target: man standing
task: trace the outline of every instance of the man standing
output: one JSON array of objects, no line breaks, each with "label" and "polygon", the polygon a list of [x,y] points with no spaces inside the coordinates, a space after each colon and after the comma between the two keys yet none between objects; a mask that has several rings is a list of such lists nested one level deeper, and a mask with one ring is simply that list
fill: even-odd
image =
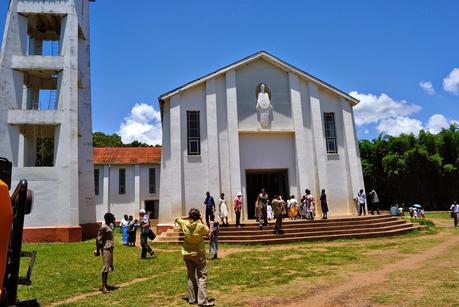
[{"label": "man standing", "polygon": [[[191,209],[188,216],[176,218],[175,223],[179,225],[184,235],[184,242],[182,248],[182,253],[184,261],[186,265],[188,278],[188,304],[197,304],[200,306],[214,306],[214,303],[208,301],[206,295],[207,290],[208,272],[206,266],[206,258],[204,244],[204,237],[209,235],[209,228],[203,222],[199,210],[195,209]],[[195,278],[197,274],[198,280]]]},{"label": "man standing", "polygon": [[102,253],[103,264],[102,271],[102,286],[100,289],[101,292],[106,293],[110,290],[113,290],[114,287],[110,287],[107,283],[108,277],[108,273],[114,271],[113,260],[114,241],[113,230],[112,226],[115,222],[115,216],[111,213],[107,212],[104,216],[105,223],[102,225],[98,231],[96,242],[96,249],[93,254],[98,257]]},{"label": "man standing", "polygon": [[242,193],[240,192],[238,192],[236,197],[234,201],[234,208],[236,219],[236,227],[241,227],[240,223],[242,206],[243,202],[242,201]]},{"label": "man standing", "polygon": [[365,205],[366,201],[366,196],[363,189],[361,189],[358,193],[356,197],[356,199],[358,203],[359,212],[359,216],[364,215],[366,215]]},{"label": "man standing", "polygon": [[450,208],[451,212],[451,216],[453,217],[454,221],[454,227],[457,227],[458,223],[459,206],[458,202],[454,201]]},{"label": "man standing", "polygon": [[274,234],[282,234],[284,233],[282,229],[283,209],[283,205],[284,205],[279,196],[275,195],[271,203],[272,208],[276,219],[274,230]]},{"label": "man standing", "polygon": [[373,189],[369,194],[371,198],[372,207],[371,210],[371,214],[374,215],[374,211],[376,210],[377,211],[377,215],[380,215],[379,208],[379,199],[377,194],[375,190]]},{"label": "man standing", "polygon": [[147,251],[150,255],[150,256],[154,257],[154,252],[148,244],[148,239],[153,240],[154,240],[156,236],[150,228],[150,223],[148,215],[145,210],[146,209],[140,209],[139,213],[140,219],[140,221],[141,235],[140,235],[142,251],[141,252],[141,258],[146,260],[147,256]]},{"label": "man standing", "polygon": [[263,188],[258,196],[257,201],[258,205],[261,209],[261,213],[263,221],[262,226],[268,226],[267,213],[267,206],[269,201],[269,197],[264,188]]},{"label": "man standing", "polygon": [[206,197],[204,201],[204,203],[206,206],[206,214],[205,219],[206,217],[206,222],[209,226],[210,220],[210,216],[213,215],[214,215],[215,207],[215,203],[214,199],[210,194],[210,192],[206,192]]}]

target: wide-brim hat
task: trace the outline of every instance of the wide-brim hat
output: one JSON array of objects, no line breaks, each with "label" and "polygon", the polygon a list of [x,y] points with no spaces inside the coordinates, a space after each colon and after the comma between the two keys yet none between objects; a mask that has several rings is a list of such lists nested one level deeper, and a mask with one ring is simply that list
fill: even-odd
[{"label": "wide-brim hat", "polygon": [[242,194],[243,193],[239,192],[238,191],[237,196],[242,196]]},{"label": "wide-brim hat", "polygon": [[139,212],[141,214],[145,214],[146,213],[145,209],[140,209]]}]

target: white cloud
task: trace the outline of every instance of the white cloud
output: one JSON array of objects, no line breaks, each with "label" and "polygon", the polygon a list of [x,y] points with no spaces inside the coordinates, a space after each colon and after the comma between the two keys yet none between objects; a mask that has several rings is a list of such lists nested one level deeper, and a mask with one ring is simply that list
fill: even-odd
[{"label": "white cloud", "polygon": [[432,83],[429,81],[422,81],[418,83],[420,84],[419,85],[427,94],[431,95],[435,95],[435,89],[433,87]]},{"label": "white cloud", "polygon": [[389,119],[393,119],[397,117],[406,117],[421,110],[421,106],[414,104],[410,104],[404,100],[395,100],[386,94],[382,93],[379,97],[372,94],[363,94],[353,90],[350,95],[360,100],[360,103],[354,108],[355,116],[355,123],[359,126],[364,124],[377,123],[383,120]]},{"label": "white cloud", "polygon": [[459,68],[453,68],[453,69],[448,76],[443,79],[443,89],[446,91],[451,93],[455,95],[459,95]]},{"label": "white cloud", "polygon": [[161,144],[162,140],[161,119],[160,112],[154,109],[153,106],[143,103],[137,103],[131,110],[129,115],[125,117],[120,126],[118,133],[121,137],[123,143],[129,143],[136,140],[151,145]]},{"label": "white cloud", "polygon": [[412,133],[416,135],[422,128],[423,130],[422,121],[408,117],[399,116],[399,117],[385,119],[380,121],[376,128],[380,133],[382,133],[394,136],[398,136],[403,133],[408,134]]},{"label": "white cloud", "polygon": [[451,124],[453,124],[457,125],[458,121],[454,120],[449,120],[444,116],[440,114],[435,114],[430,117],[424,129],[425,130],[430,132],[431,133],[435,134],[439,133],[443,129],[449,128]]}]

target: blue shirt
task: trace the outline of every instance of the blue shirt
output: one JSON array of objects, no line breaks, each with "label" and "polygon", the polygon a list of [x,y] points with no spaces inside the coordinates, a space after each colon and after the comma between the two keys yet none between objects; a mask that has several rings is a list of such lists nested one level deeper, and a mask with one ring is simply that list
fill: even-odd
[{"label": "blue shirt", "polygon": [[206,207],[209,208],[215,207],[215,203],[213,197],[211,196],[207,196],[204,202],[205,205],[206,203]]}]

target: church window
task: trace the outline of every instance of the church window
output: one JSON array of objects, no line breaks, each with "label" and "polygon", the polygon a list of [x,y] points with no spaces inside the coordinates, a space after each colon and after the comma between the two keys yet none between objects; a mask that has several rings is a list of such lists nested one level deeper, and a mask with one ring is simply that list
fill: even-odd
[{"label": "church window", "polygon": [[335,123],[335,118],[334,113],[324,113],[324,119],[325,133],[326,143],[327,153],[335,154],[339,151],[337,151],[336,130]]},{"label": "church window", "polygon": [[126,192],[126,188],[125,190],[126,184],[126,169],[124,168],[120,168],[119,171],[119,194],[125,194]]},{"label": "church window", "polygon": [[156,193],[156,175],[155,168],[149,168],[149,193]]},{"label": "church window", "polygon": [[188,155],[201,155],[200,138],[200,116],[199,111],[187,111],[187,135],[188,151]]},{"label": "church window", "polygon": [[94,173],[95,195],[99,195],[99,169],[94,169]]}]

